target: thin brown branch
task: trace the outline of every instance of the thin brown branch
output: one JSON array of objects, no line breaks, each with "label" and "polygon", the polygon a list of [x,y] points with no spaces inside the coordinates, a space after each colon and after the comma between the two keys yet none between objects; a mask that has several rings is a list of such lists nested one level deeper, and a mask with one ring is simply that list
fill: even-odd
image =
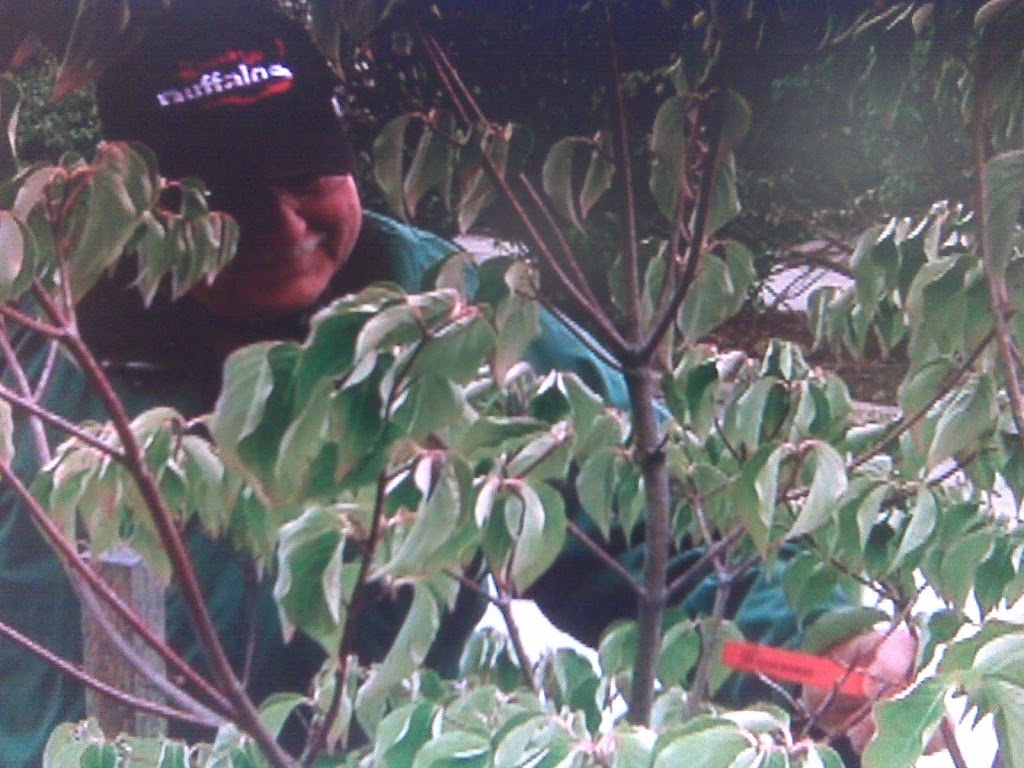
[{"label": "thin brown branch", "polygon": [[713,94],[707,98],[705,105],[706,117],[704,121],[708,144],[704,159],[704,163],[694,215],[694,223],[683,273],[670,301],[662,307],[652,322],[650,331],[640,347],[638,360],[647,360],[656,348],[672,323],[695,278],[705,243],[705,231],[712,203],[715,178],[717,174],[724,118],[723,95]]},{"label": "thin brown branch", "polygon": [[718,575],[718,581],[710,619],[701,635],[702,643],[701,654],[687,701],[690,712],[695,715],[700,712],[709,693],[711,665],[717,655],[719,634],[725,618],[725,610],[735,582],[732,575],[721,570]]},{"label": "thin brown branch", "polygon": [[34,655],[52,665],[64,674],[84,685],[123,704],[139,711],[176,721],[195,724],[205,727],[211,727],[212,723],[205,718],[198,717],[192,713],[177,710],[158,703],[146,700],[120,690],[91,675],[76,665],[43,647],[4,622],[0,621],[0,634]]},{"label": "thin brown branch", "polygon": [[720,558],[725,551],[739,542],[744,533],[742,528],[736,528],[726,536],[710,545],[703,555],[667,586],[666,593],[666,600],[670,604],[681,595],[684,589],[690,589],[697,578],[702,576],[715,561]]},{"label": "thin brown branch", "polygon": [[525,174],[520,173],[520,181],[536,207],[540,211],[555,239],[571,272],[576,278],[581,289],[592,304],[598,305],[599,301],[593,293],[588,280],[556,221],[549,207]]},{"label": "thin brown branch", "polygon": [[534,299],[557,319],[596,357],[612,369],[622,373],[623,369],[621,362],[602,347],[563,310],[549,298],[539,294]]},{"label": "thin brown branch", "polygon": [[940,732],[943,740],[948,750],[951,760],[956,768],[968,768],[968,763],[958,742],[955,726],[951,719],[947,716],[943,716],[940,726]]},{"label": "thin brown branch", "polygon": [[[488,153],[483,153],[483,168],[489,180],[497,187],[516,214],[537,251],[552,271],[562,288],[568,293],[598,330],[602,341],[612,353],[618,356],[627,349],[627,343],[601,306],[590,303],[586,296],[565,271],[550,249],[526,211],[522,203]],[[439,75],[450,99],[454,102],[459,102],[460,96],[452,82],[459,82],[457,74],[439,48],[432,46],[430,37],[423,35],[432,64]],[[448,74],[447,79],[442,73]]]},{"label": "thin brown branch", "polygon": [[37,319],[9,305],[2,305],[0,308],[0,314],[6,318],[13,320],[28,329],[36,332],[47,338],[59,340],[64,338],[66,335],[65,331],[61,328]]},{"label": "thin brown branch", "polygon": [[620,69],[618,48],[615,37],[615,29],[609,0],[602,2],[606,26],[610,68],[609,79],[613,155],[620,174],[619,195],[620,214],[623,218],[622,247],[625,264],[627,314],[631,319],[631,341],[637,343],[643,338],[645,329],[641,303],[640,276],[636,214],[629,136],[626,118],[625,97]]},{"label": "thin brown branch", "polygon": [[975,158],[976,206],[981,236],[979,240],[980,255],[988,287],[989,301],[1005,376],[1007,397],[1020,442],[1024,446],[1024,390],[1016,360],[1014,339],[1007,319],[1012,307],[1004,274],[999,271],[992,249],[989,221],[988,159],[989,127],[987,118],[991,108],[991,97],[987,78],[981,77],[978,86],[978,94],[974,117],[974,150]]},{"label": "thin brown branch", "polygon": [[848,466],[847,471],[852,472],[870,460],[889,444],[914,427],[949,390],[953,386],[970,370],[987,347],[995,337],[996,331],[992,329],[981,341],[971,354],[957,370],[950,373],[931,398],[908,418],[901,419],[898,423]]},{"label": "thin brown branch", "polygon": [[120,658],[133,667],[138,674],[150,685],[183,711],[192,714],[196,722],[213,729],[219,728],[226,720],[208,708],[168,680],[163,672],[155,668],[139,655],[119,628],[115,627],[108,614],[96,596],[76,572],[68,568],[68,572],[84,611],[89,611],[109,642],[115,646]]},{"label": "thin brown branch", "polygon": [[534,675],[531,662],[524,645],[521,632],[512,610],[512,599],[495,578],[495,583],[500,595],[495,604],[504,621],[508,634],[521,669],[525,681],[530,690],[536,694],[539,690]]},{"label": "thin brown branch", "polygon": [[0,384],[0,399],[28,412],[34,419],[38,419],[58,428],[86,445],[119,462],[124,462],[125,458],[124,454],[91,433],[84,430],[77,425],[65,419],[41,406],[32,399],[20,395]]},{"label": "thin brown branch", "polygon": [[[469,89],[468,89],[442,47],[435,38],[424,33],[422,29],[417,28],[427,47],[429,57],[441,65],[441,69],[447,74],[447,82],[455,87],[457,93],[459,93],[470,111],[474,114],[476,121],[485,122],[486,118]],[[435,69],[439,68],[435,64]]]},{"label": "thin brown branch", "polygon": [[[8,335],[6,323],[0,315],[0,349],[18,388],[23,396],[37,402],[32,396],[32,387]],[[32,415],[29,419],[29,426],[36,448],[37,459],[40,466],[45,464],[51,459],[51,452],[43,424],[38,416]]]},{"label": "thin brown branch", "polygon": [[597,543],[574,521],[567,520],[567,529],[575,538],[589,550],[607,567],[623,579],[636,594],[642,596],[644,592],[644,588],[624,566]]},{"label": "thin brown branch", "polygon": [[351,602],[346,613],[344,626],[339,645],[339,662],[336,674],[334,695],[326,711],[315,720],[307,736],[307,741],[300,760],[301,765],[310,766],[324,748],[332,724],[338,714],[345,691],[349,660],[355,645],[356,630],[359,614],[364,610],[367,597],[366,584],[379,541],[385,512],[388,477],[383,471],[378,478],[371,527],[367,538],[362,544],[362,558]]}]

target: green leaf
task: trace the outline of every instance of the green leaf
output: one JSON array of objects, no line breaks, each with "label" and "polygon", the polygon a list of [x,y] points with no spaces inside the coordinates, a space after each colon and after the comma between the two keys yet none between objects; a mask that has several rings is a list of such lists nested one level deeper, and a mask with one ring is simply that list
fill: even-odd
[{"label": "green leaf", "polygon": [[275,738],[279,735],[286,722],[296,708],[308,702],[308,698],[301,694],[289,692],[278,692],[273,694],[261,703],[259,710],[260,717],[268,732]]},{"label": "green leaf", "polygon": [[[325,574],[338,570],[337,566],[330,567],[344,547],[342,509],[334,507],[313,507],[281,528],[277,555],[278,572],[273,591],[274,598],[278,605],[282,626],[290,637],[289,627],[297,626],[314,638],[331,657],[337,653],[344,622],[335,619],[329,606],[324,581]],[[344,600],[350,599],[359,566],[354,563],[339,576],[342,582],[341,591]]]},{"label": "green leaf", "polygon": [[19,164],[16,152],[16,137],[19,109],[22,95],[19,86],[7,75],[0,77],[0,129],[3,133],[3,137],[0,141],[0,179],[6,179],[12,176],[17,172]]},{"label": "green leaf", "polygon": [[[999,274],[1003,275],[1013,253],[1013,238],[1018,226],[1018,218],[1024,193],[1024,150],[1013,150],[993,157],[987,164],[986,170],[988,214],[987,219],[987,230],[983,232],[990,260]],[[992,0],[978,12],[979,17],[987,8],[1002,0]]]},{"label": "green leaf", "polygon": [[670,741],[658,750],[652,768],[677,768],[684,765],[688,768],[729,768],[740,754],[751,746],[749,741],[737,726],[713,725],[712,726],[691,732]]},{"label": "green leaf", "polygon": [[491,365],[496,382],[502,387],[505,383],[506,377],[513,366],[522,361],[526,350],[532,341],[540,335],[540,318],[538,304],[534,299],[515,293],[511,293],[501,301],[495,316],[495,326],[497,333]]},{"label": "green leaf", "polygon": [[1018,4],[1018,0],[988,0],[976,11],[974,23],[977,28],[986,26],[994,21],[998,20],[1007,10]]},{"label": "green leaf", "polygon": [[847,479],[844,459],[836,450],[826,443],[815,441],[812,451],[814,472],[808,496],[795,522],[787,534],[787,538],[794,538],[818,529],[832,520],[838,509],[837,501],[847,490]]},{"label": "green leaf", "polygon": [[520,482],[515,485],[514,493],[505,506],[505,524],[513,539],[513,543],[508,566],[508,578],[521,594],[547,571],[557,558],[565,541],[566,521],[564,500],[558,492],[546,484],[533,484]]},{"label": "green leaf", "polygon": [[[462,492],[454,463],[446,463],[442,467],[431,470],[437,472],[437,478],[416,511],[414,522],[401,538],[401,542],[390,561],[381,568],[380,573],[398,579],[426,574],[436,567],[435,556],[444,549],[453,537],[460,523],[465,520],[462,507]],[[422,466],[426,467],[431,461],[424,458]]]},{"label": "green leaf", "polygon": [[939,572],[939,583],[935,585],[943,596],[959,609],[963,609],[974,585],[978,567],[988,556],[993,547],[993,535],[990,531],[982,530],[957,538],[943,554]]},{"label": "green leaf", "polygon": [[907,694],[895,700],[882,701],[876,708],[875,713],[878,728],[876,737],[869,743],[863,755],[863,765],[867,768],[888,768],[914,765],[923,754],[927,743],[945,715],[945,698],[951,687],[948,682],[940,678],[928,678]]},{"label": "green leaf", "polygon": [[805,632],[802,645],[803,649],[809,653],[820,654],[842,641],[865,632],[876,624],[889,618],[887,614],[879,609],[859,606],[829,611],[815,620]]},{"label": "green leaf", "polygon": [[278,345],[274,342],[266,342],[245,347],[231,354],[225,363],[223,388],[215,404],[210,423],[210,430],[220,447],[236,448],[242,440],[252,434],[259,425],[266,411],[266,402],[273,388],[273,378],[269,360],[269,352]]},{"label": "green leaf", "polygon": [[635,666],[636,656],[640,640],[638,622],[631,620],[619,620],[608,627],[602,635],[598,650],[599,663],[604,676],[613,676],[623,673],[631,673]]},{"label": "green leaf", "polygon": [[0,298],[6,299],[12,295],[17,280],[23,269],[27,255],[27,230],[9,211],[0,211]]},{"label": "green leaf", "polygon": [[602,716],[599,704],[599,692],[601,680],[595,671],[591,661],[574,649],[562,648],[556,650],[550,660],[545,676],[544,689],[552,698],[554,705],[560,708],[565,707],[573,711],[583,712],[588,726],[594,732],[600,725]]},{"label": "green leaf", "polygon": [[373,142],[372,153],[374,178],[384,193],[386,199],[392,210],[403,219],[409,218],[405,207],[405,194],[403,188],[403,161],[406,133],[411,119],[411,115],[401,115],[388,123]]},{"label": "green leaf", "polygon": [[909,512],[910,520],[902,537],[899,548],[892,562],[892,567],[894,571],[902,564],[907,557],[920,549],[929,539],[936,528],[938,517],[938,505],[933,491],[926,487],[920,490],[916,499],[914,506]]},{"label": "green leaf", "polygon": [[495,186],[482,166],[484,157],[490,158],[496,169],[499,177],[503,178],[508,164],[513,137],[519,132],[513,123],[498,127],[482,123],[475,127],[473,133],[460,158],[460,166],[457,170],[461,195],[457,209],[458,230],[464,234],[473,224],[482,210],[494,200],[497,194]]},{"label": "green leaf", "polygon": [[[713,638],[715,643],[710,652],[712,656],[709,678],[709,688],[713,696],[718,693],[735,671],[722,662],[724,643],[731,640],[741,641],[745,639],[738,626],[732,621],[722,621],[714,633],[711,618],[699,621],[702,643],[706,644],[708,638]],[[707,651],[702,645],[702,653]]]},{"label": "green leaf", "polygon": [[490,762],[491,751],[488,739],[476,734],[463,731],[450,731],[439,735],[427,743],[417,752],[411,768],[485,768]]},{"label": "green leaf", "polygon": [[770,530],[773,524],[777,500],[780,469],[783,460],[789,457],[792,452],[792,446],[782,445],[774,449],[758,473],[754,482],[754,486],[758,504],[757,511],[760,519],[766,528]]},{"label": "green leaf", "polygon": [[712,196],[705,226],[705,236],[709,237],[735,218],[741,213],[742,207],[738,196],[736,160],[734,155],[731,151],[722,154],[716,167],[716,175],[713,187]]},{"label": "green leaf", "polygon": [[652,159],[649,187],[662,215],[670,221],[675,221],[680,183],[684,172],[683,163],[689,127],[688,116],[691,100],[687,95],[676,95],[666,100],[659,109],[653,124],[651,141]]},{"label": "green leaf", "polygon": [[651,768],[656,742],[656,735],[650,728],[638,727],[630,728],[624,725],[619,725],[618,729],[613,735],[615,746],[614,760],[609,768]]},{"label": "green leaf", "polygon": [[860,546],[862,550],[866,550],[872,529],[879,518],[880,511],[890,492],[888,484],[879,484],[868,493],[857,507],[856,518]]},{"label": "green leaf", "polygon": [[940,392],[940,388],[951,381],[951,375],[956,371],[957,367],[949,357],[941,357],[927,362],[924,366],[901,382],[898,392],[898,402],[904,414],[910,415],[914,414],[937,398]]},{"label": "green leaf", "polygon": [[733,316],[743,305],[756,278],[752,253],[744,246],[731,241],[725,245],[720,255],[717,251],[706,256],[701,263],[700,270],[680,308],[677,321],[684,339],[691,343],[698,340]]},{"label": "green leaf", "polygon": [[412,764],[415,754],[431,737],[431,723],[437,711],[436,707],[432,702],[422,701],[400,707],[386,716],[378,726],[374,746],[374,764],[386,768],[407,768]]},{"label": "green leaf", "polygon": [[459,384],[466,383],[476,378],[480,369],[491,355],[495,344],[495,335],[493,329],[480,312],[473,308],[439,330],[435,330],[433,335],[422,347],[411,362],[407,375],[411,377],[419,375],[437,375],[441,373],[449,380]]},{"label": "green leaf", "polygon": [[[430,584],[425,581],[415,584],[412,603],[403,623],[383,662],[372,669],[368,678],[358,691],[355,704],[358,721],[372,737],[384,714],[385,701],[394,687],[411,674],[422,664],[433,642],[440,624],[441,614],[438,598]],[[418,756],[415,765],[421,765]],[[424,765],[435,765],[430,761]]]},{"label": "green leaf", "polygon": [[611,143],[606,133],[598,132],[594,139],[595,147],[591,153],[590,162],[583,183],[579,198],[580,217],[586,219],[594,205],[611,187],[615,171],[615,166],[611,159]]},{"label": "green leaf", "polygon": [[573,188],[573,161],[577,147],[581,144],[588,144],[587,140],[579,137],[568,137],[555,143],[547,154],[542,170],[542,187],[550,199],[554,210],[578,229],[582,228],[575,206]]},{"label": "green leaf", "polygon": [[957,392],[944,408],[935,429],[935,434],[928,451],[927,464],[930,470],[948,458],[958,458],[977,450],[984,436],[995,428],[996,405],[991,378],[984,376],[978,376],[973,378]]},{"label": "green leaf", "polygon": [[604,448],[592,453],[583,464],[576,479],[576,490],[583,510],[597,525],[605,539],[609,538],[614,512],[613,505],[619,470],[625,460],[620,448]]},{"label": "green leaf", "polygon": [[972,672],[987,677],[994,677],[1017,686],[1024,688],[1024,635],[1017,633],[1003,635],[990,640],[980,647],[975,655]]},{"label": "green leaf", "polygon": [[78,723],[62,723],[56,727],[47,740],[42,760],[43,768],[79,768],[86,750],[93,744],[103,739],[103,735],[95,721],[91,720],[84,726]]},{"label": "green leaf", "polygon": [[725,93],[725,100],[721,139],[723,149],[730,150],[736,148],[749,131],[752,115],[751,108],[745,99],[738,93],[728,89]]},{"label": "green leaf", "polygon": [[657,677],[665,688],[675,685],[683,685],[700,658],[701,640],[695,626],[689,621],[682,621],[669,628],[665,633],[662,641],[657,664]]},{"label": "green leaf", "polygon": [[450,137],[455,135],[455,118],[451,113],[443,111],[433,111],[428,117],[428,122],[424,127],[403,186],[405,205],[410,217],[415,216],[417,207],[425,194],[432,190],[438,191],[447,206],[454,175],[455,149]]}]

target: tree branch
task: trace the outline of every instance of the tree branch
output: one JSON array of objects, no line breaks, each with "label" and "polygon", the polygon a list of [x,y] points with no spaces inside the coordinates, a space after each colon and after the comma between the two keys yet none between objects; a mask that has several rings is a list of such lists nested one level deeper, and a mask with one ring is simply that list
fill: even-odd
[{"label": "tree branch", "polygon": [[650,331],[639,348],[638,360],[647,360],[656,348],[672,323],[695,278],[704,247],[706,225],[710,211],[718,165],[724,118],[724,107],[721,94],[713,94],[708,97],[705,108],[708,113],[704,123],[707,133],[708,143],[694,216],[694,225],[686,257],[683,273],[670,301],[662,306],[652,322]]},{"label": "tree branch", "polygon": [[89,674],[79,667],[45,648],[19,632],[9,625],[0,620],[0,634],[34,655],[42,659],[73,679],[86,686],[123,704],[143,712],[176,721],[195,724],[205,727],[217,727],[218,721],[198,716],[194,713],[177,710],[158,703],[143,699],[120,690]]},{"label": "tree branch", "polygon": [[617,44],[615,39],[613,19],[609,0],[602,0],[609,51],[610,71],[609,80],[613,154],[620,174],[619,195],[620,212],[625,224],[622,234],[622,248],[625,264],[627,314],[640,322],[631,323],[631,340],[635,343],[643,338],[645,328],[641,304],[638,244],[636,225],[636,215],[629,136],[626,120],[625,97],[621,79]]},{"label": "tree branch", "polygon": [[199,690],[219,713],[230,717],[233,713],[233,709],[228,701],[179,656],[161,639],[156,636],[151,629],[95,571],[89,563],[85,562],[57,525],[49,517],[38,501],[6,462],[0,462],[0,478],[9,483],[23,502],[33,520],[66,564],[80,576],[86,585],[105,601],[123,621],[148,644],[156,650],[173,671],[181,675]]},{"label": "tree branch", "polygon": [[[230,701],[239,726],[249,734],[276,768],[291,768],[295,763],[267,730],[258,712],[233,670],[220,641],[207,607],[183,537],[131,428],[131,421],[121,401],[91,350],[74,330],[73,320],[65,329],[67,347],[95,388],[111,417],[112,423],[124,447],[124,464],[133,477],[144,502],[151,515],[163,546],[172,564],[191,619],[203,649],[211,663],[218,681]],[[57,322],[62,314],[49,296],[39,290],[37,297],[48,314]]]}]

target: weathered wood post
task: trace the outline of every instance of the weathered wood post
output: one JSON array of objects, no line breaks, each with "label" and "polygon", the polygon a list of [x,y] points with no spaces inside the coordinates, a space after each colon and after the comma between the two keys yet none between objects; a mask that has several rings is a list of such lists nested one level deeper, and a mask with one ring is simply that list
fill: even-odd
[{"label": "weathered wood post", "polygon": [[[84,667],[88,673],[130,694],[156,702],[164,701],[162,694],[128,661],[118,643],[124,643],[156,676],[164,677],[165,664],[158,654],[141,640],[106,606],[95,600],[93,606],[83,605]],[[127,545],[121,544],[98,559],[98,571],[120,597],[161,637],[165,636],[165,590],[150,567]],[[105,735],[112,738],[121,733],[139,736],[157,736],[166,733],[166,721],[154,715],[137,711],[105,695],[89,690],[86,695],[87,716],[96,718]]]}]

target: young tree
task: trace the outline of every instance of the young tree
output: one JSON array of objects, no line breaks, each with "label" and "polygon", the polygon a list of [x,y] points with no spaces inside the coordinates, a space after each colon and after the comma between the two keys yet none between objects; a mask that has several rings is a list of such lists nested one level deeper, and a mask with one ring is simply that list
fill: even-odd
[{"label": "young tree", "polygon": [[[856,423],[843,380],[810,366],[797,344],[773,340],[758,361],[704,341],[746,304],[757,279],[757,257],[727,227],[740,211],[735,155],[752,117],[737,83],[780,17],[777,5],[698,4],[693,22],[704,43],[656,75],[664,90],[644,148],[632,144],[629,98],[615,40],[615,3],[594,4],[607,29],[608,122],[601,136],[562,139],[546,153],[539,191],[519,169],[519,127],[488,121],[436,39],[415,24],[411,31],[450,101],[450,109],[401,116],[386,126],[373,147],[374,174],[397,212],[412,216],[427,193],[439,193],[467,229],[486,205],[499,200],[518,215],[531,259],[471,268],[460,254],[438,269],[434,290],[412,295],[385,284],[339,300],[316,316],[309,339],[244,347],[229,358],[217,407],[198,422],[161,407],[130,418],[76,328],[74,303],[126,250],[139,252],[143,294],[168,277],[179,293],[222,265],[234,247],[233,223],[207,209],[200,189],[184,183],[175,211],[159,203],[165,186],[147,149],[126,144],[103,144],[92,161],[22,169],[9,151],[2,205],[4,349],[10,383],[0,388],[4,483],[15,489],[84,592],[110,605],[168,664],[166,703],[121,699],[162,716],[220,727],[211,745],[130,736],[109,740],[92,725],[65,725],[51,737],[47,760],[61,765],[295,765],[275,739],[296,709],[308,718],[305,764],[397,766],[669,766],[688,759],[707,766],[842,764],[827,740],[874,716],[879,730],[862,757],[871,766],[912,765],[939,728],[956,752],[944,706],[950,694],[994,715],[1005,762],[1024,765],[1020,627],[994,614],[1021,595],[1019,522],[993,513],[987,500],[1000,477],[1019,499],[1024,414],[1017,305],[1022,287],[1019,216],[1024,177],[1018,126],[1024,5],[1014,0],[984,3],[898,4],[862,16],[831,43],[911,26],[942,68],[961,67],[956,87],[975,149],[975,198],[937,205],[925,217],[893,219],[862,234],[851,257],[852,286],[815,293],[810,321],[818,339],[852,355],[905,349],[907,373],[898,391],[899,415],[886,423]],[[552,567],[568,536],[603,554],[614,537],[643,541],[640,575],[601,555],[637,598],[638,616],[609,626],[600,641],[598,670],[569,650],[531,666],[509,618],[510,641],[477,634],[462,652],[462,680],[446,681],[422,666],[443,614],[460,588],[479,591],[485,574],[501,611]],[[231,538],[257,565],[272,570],[282,623],[314,638],[329,658],[307,692],[251,702],[221,649],[181,537],[188,523]],[[742,638],[732,592],[755,574],[779,574],[811,652],[875,628],[846,657],[821,697],[802,697],[766,678],[776,701],[730,711],[723,647]],[[105,587],[73,540],[81,529],[95,554],[125,540],[184,594],[216,679],[202,679]],[[628,408],[612,408],[571,373],[535,379],[517,365],[531,336],[552,316],[562,318],[626,378]],[[51,366],[29,371],[18,352],[27,337],[47,339],[88,376],[109,410],[103,421],[75,424],[56,416],[43,395]],[[368,667],[352,655],[355,629],[373,588],[411,591],[411,609],[383,662]],[[856,669],[903,633],[918,647],[914,671],[879,684]],[[607,232],[596,213],[609,211],[618,238],[604,269],[609,285],[592,285],[573,244]],[[391,5],[314,3],[314,18],[331,41]],[[77,83],[87,41],[104,39],[89,2],[82,4],[61,82]],[[14,470],[13,412],[24,418],[43,469],[29,489]],[[711,592],[710,613],[695,617],[668,608],[700,583]],[[702,552],[683,571],[670,572],[670,560],[693,542]],[[876,597],[874,607],[836,606],[835,591]],[[930,587],[946,607],[920,616],[916,599]],[[548,300],[539,271],[570,299],[564,307]],[[578,498],[582,515],[567,514],[566,498]],[[0,624],[9,640],[32,642]],[[64,665],[87,685],[103,685]],[[915,674],[940,656],[935,672]]]}]

